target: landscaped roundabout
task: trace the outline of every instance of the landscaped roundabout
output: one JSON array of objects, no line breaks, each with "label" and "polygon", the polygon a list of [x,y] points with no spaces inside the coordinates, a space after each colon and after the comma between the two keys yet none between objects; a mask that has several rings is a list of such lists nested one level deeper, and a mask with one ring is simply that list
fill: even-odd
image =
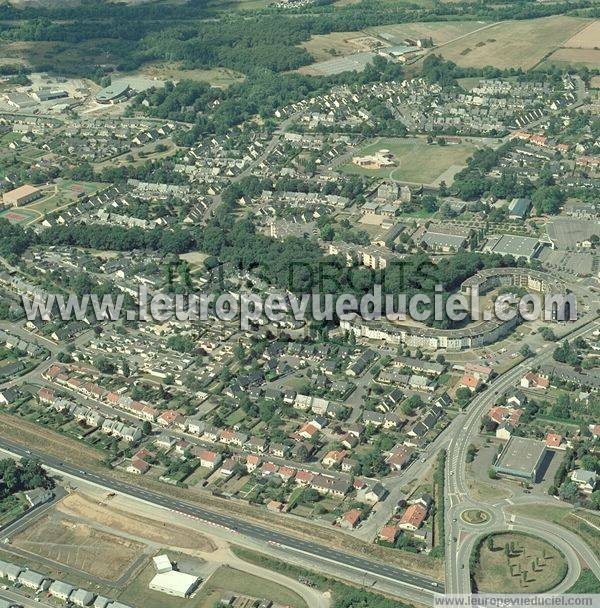
[{"label": "landscaped roundabout", "polygon": [[470,567],[474,591],[482,593],[543,593],[553,589],[562,582],[567,573],[568,567],[565,555],[549,542],[521,532],[501,532],[482,537],[472,551]]},{"label": "landscaped roundabout", "polygon": [[490,514],[486,511],[479,509],[469,509],[462,512],[460,516],[463,521],[468,524],[473,525],[481,525],[487,523],[491,518]]}]

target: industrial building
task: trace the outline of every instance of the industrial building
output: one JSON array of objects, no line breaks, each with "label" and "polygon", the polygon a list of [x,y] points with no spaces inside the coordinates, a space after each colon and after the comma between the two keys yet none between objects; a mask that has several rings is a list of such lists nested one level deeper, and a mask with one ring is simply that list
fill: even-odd
[{"label": "industrial building", "polygon": [[535,482],[539,479],[546,453],[546,446],[544,442],[517,436],[511,436],[500,455],[496,463],[493,468],[498,474],[530,481]]}]

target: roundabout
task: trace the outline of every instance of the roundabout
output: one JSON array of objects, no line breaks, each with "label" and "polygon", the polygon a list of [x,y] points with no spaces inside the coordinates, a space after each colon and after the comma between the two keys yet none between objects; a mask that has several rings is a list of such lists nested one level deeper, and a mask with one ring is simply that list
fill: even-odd
[{"label": "roundabout", "polygon": [[482,525],[487,523],[490,521],[491,517],[490,513],[484,510],[480,509],[473,508],[462,511],[460,515],[461,520],[465,523],[471,525]]}]

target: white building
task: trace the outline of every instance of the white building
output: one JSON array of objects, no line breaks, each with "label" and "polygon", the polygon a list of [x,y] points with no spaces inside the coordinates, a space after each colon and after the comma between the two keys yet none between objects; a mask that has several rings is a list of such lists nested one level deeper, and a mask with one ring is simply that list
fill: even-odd
[{"label": "white building", "polygon": [[151,590],[157,591],[177,597],[184,598],[188,597],[194,592],[200,581],[198,577],[188,574],[172,570],[172,571],[156,574],[154,578],[150,581],[149,586]]}]

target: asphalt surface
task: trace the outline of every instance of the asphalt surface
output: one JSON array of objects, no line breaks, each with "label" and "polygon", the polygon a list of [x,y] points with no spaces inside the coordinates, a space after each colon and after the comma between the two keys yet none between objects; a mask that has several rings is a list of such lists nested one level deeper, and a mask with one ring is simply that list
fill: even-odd
[{"label": "asphalt surface", "polygon": [[178,499],[144,489],[107,477],[77,468],[56,458],[37,451],[27,449],[16,442],[0,439],[0,448],[14,455],[26,458],[36,458],[49,468],[96,485],[104,489],[126,495],[185,515],[228,530],[234,535],[239,534],[295,552],[310,556],[317,566],[320,560],[354,569],[358,572],[393,582],[400,586],[406,586],[432,593],[443,593],[443,585],[429,578],[371,559],[351,554],[325,546],[316,542],[307,541],[230,516],[216,513]]}]

